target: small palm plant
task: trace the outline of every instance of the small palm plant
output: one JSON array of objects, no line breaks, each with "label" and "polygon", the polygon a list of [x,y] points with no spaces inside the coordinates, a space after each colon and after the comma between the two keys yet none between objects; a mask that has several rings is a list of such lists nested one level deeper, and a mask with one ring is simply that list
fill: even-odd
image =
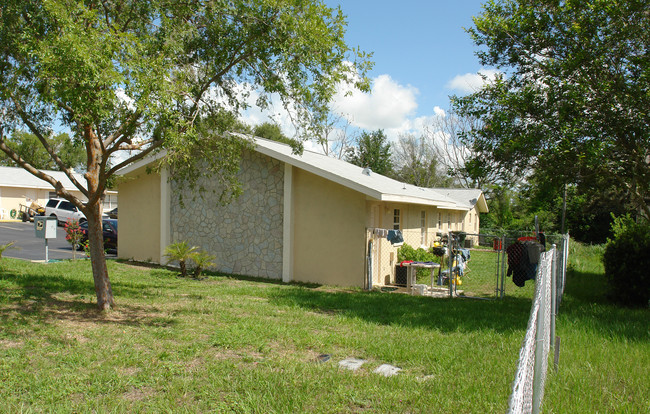
[{"label": "small palm plant", "polygon": [[14,247],[15,242],[13,241],[11,241],[6,244],[0,245],[0,260],[2,257],[2,253],[3,255],[4,251],[10,248]]},{"label": "small palm plant", "polygon": [[202,251],[197,251],[192,254],[191,258],[195,265],[193,277],[197,279],[199,278],[203,269],[210,266],[216,264],[213,262],[216,256],[211,255],[206,252]]},{"label": "small palm plant", "polygon": [[190,246],[185,240],[180,242],[172,243],[165,248],[164,256],[167,258],[167,265],[171,262],[178,261],[180,268],[182,277],[187,277],[187,269],[186,264],[188,260],[192,259],[192,256],[198,251],[198,247],[194,246]]}]

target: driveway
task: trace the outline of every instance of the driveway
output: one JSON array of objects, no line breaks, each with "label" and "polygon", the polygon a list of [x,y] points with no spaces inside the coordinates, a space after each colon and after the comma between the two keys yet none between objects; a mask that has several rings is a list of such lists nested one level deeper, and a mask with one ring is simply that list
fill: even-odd
[{"label": "driveway", "polygon": [[[35,235],[34,223],[13,221],[11,222],[0,222],[0,245],[13,241],[18,248],[10,248],[4,251],[2,256],[30,260],[45,261],[45,239],[37,238]],[[71,246],[65,239],[65,230],[61,227],[57,227],[57,237],[54,239],[48,239],[48,257],[50,260],[57,259],[72,259],[73,253]],[[116,257],[115,251],[107,253],[107,257]],[[77,251],[77,258],[83,257],[83,251]]]}]

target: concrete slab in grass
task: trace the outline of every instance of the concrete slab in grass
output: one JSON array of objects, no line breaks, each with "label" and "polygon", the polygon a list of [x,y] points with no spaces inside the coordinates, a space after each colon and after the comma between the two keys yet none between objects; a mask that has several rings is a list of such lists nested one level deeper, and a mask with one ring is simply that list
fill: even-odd
[{"label": "concrete slab in grass", "polygon": [[390,377],[398,374],[401,369],[401,368],[393,366],[389,364],[383,364],[378,367],[378,368],[374,370],[375,373],[380,374],[386,377]]},{"label": "concrete slab in grass", "polygon": [[353,358],[349,358],[339,362],[339,366],[343,368],[355,371],[361,367],[366,361],[361,359]]}]

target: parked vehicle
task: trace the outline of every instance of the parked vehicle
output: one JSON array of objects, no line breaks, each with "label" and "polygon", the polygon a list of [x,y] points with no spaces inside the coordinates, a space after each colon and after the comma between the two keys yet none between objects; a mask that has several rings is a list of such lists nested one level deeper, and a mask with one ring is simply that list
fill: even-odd
[{"label": "parked vehicle", "polygon": [[[38,216],[43,216],[45,213],[45,208],[42,207],[35,202],[32,202],[30,206],[19,204],[19,208],[18,217],[24,222],[29,221],[33,221],[33,217]],[[17,214],[13,214],[14,217]]]},{"label": "parked vehicle", "polygon": [[82,223],[87,220],[84,214],[72,203],[64,199],[49,199],[45,207],[45,216],[54,217],[57,219],[59,224],[62,224],[68,220],[76,220]]},{"label": "parked vehicle", "polygon": [[[104,245],[104,249],[117,249],[117,231],[118,227],[117,220],[113,219],[103,219],[102,222]],[[88,239],[88,225],[87,221],[82,222],[84,223],[80,223],[80,229],[83,234],[81,241],[81,245],[85,244]]]},{"label": "parked vehicle", "polygon": [[111,210],[107,213],[108,217],[112,219],[117,219],[118,217],[118,209],[117,207]]}]

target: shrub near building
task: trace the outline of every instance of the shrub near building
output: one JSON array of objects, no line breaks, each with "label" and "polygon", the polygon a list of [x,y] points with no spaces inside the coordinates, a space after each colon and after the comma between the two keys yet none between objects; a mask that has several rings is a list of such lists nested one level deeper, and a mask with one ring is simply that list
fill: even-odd
[{"label": "shrub near building", "polygon": [[650,302],[650,223],[646,220],[636,222],[628,216],[624,216],[615,219],[612,226],[613,238],[608,240],[604,254],[604,265],[607,279],[609,284],[611,299],[615,302],[628,306],[641,307],[648,307]]}]

